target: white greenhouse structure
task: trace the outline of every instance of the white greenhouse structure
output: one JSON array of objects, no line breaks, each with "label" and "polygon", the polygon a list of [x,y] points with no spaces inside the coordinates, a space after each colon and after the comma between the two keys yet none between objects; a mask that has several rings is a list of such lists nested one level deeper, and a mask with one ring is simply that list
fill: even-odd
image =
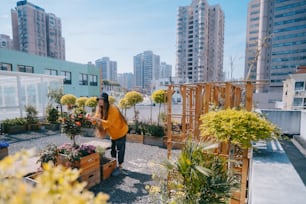
[{"label": "white greenhouse structure", "polygon": [[63,78],[60,76],[53,76],[20,72],[16,72],[0,71],[0,121],[7,119],[22,117],[26,117],[25,108],[23,108],[27,105],[31,105],[37,108],[39,118],[40,117],[45,116],[45,111],[46,107],[49,102],[48,96],[48,90],[52,89],[56,89],[63,88]]}]

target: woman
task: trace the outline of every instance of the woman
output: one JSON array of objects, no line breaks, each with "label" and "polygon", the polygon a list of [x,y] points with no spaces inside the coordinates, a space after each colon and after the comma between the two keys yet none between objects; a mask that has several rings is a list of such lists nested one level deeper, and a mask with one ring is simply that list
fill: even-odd
[{"label": "woman", "polygon": [[126,135],[128,131],[128,126],[126,120],[121,113],[117,106],[110,104],[108,98],[108,94],[103,92],[100,97],[97,98],[98,102],[98,107],[94,118],[92,118],[92,121],[97,123],[97,136],[104,136],[106,131],[109,136],[110,136],[111,140],[111,156],[116,159],[117,155],[118,150],[118,166],[112,174],[114,176],[119,175],[122,171],[122,167],[124,160],[126,140]]}]

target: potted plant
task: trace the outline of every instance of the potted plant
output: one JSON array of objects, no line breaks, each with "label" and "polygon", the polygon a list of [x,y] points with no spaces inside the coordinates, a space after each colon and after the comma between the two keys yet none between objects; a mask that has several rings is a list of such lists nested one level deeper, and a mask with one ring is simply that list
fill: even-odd
[{"label": "potted plant", "polygon": [[161,90],[157,90],[153,92],[151,98],[152,96],[152,99],[154,102],[159,104],[159,109],[157,122],[157,126],[159,126],[159,122],[161,117],[160,118],[161,112],[160,113],[161,105],[162,103],[166,103],[167,102],[166,97],[167,93],[166,90],[159,89]]},{"label": "potted plant", "polygon": [[150,124],[150,123],[141,122],[140,125],[143,132],[144,138],[143,143],[145,144],[159,146],[163,146],[163,138],[165,135],[165,130],[164,126],[159,125],[155,123]]},{"label": "potted plant", "polygon": [[87,163],[95,160],[98,158],[100,164],[100,158],[99,153],[96,153],[96,147],[92,145],[83,144],[75,146],[70,143],[66,143],[58,147],[58,151],[59,155],[57,162],[57,163],[67,167],[78,168],[84,168],[86,167],[82,165],[88,165]]},{"label": "potted plant", "polygon": [[25,118],[15,118],[13,119],[7,119],[2,122],[4,131],[4,133],[13,134],[23,133],[26,132],[26,126],[27,122]]},{"label": "potted plant", "polygon": [[273,124],[259,114],[254,112],[250,112],[245,110],[227,109],[226,110],[212,111],[200,117],[201,123],[200,128],[201,136],[210,138],[219,142],[226,142],[240,146],[242,148],[249,148],[252,146],[252,142],[269,139],[276,138],[280,135],[279,129]]},{"label": "potted plant", "polygon": [[97,105],[97,98],[95,97],[90,97],[86,100],[85,105],[86,106],[90,108],[91,108],[91,112],[94,113],[95,111],[95,109]]},{"label": "potted plant", "polygon": [[55,108],[51,106],[51,107],[47,109],[47,121],[50,123],[47,125],[47,129],[55,131],[60,129],[59,116],[59,111]]},{"label": "potted plant", "polygon": [[223,157],[212,153],[213,149],[216,148],[217,144],[199,142],[188,140],[186,144],[178,156],[175,160],[166,160],[159,165],[164,168],[157,168],[153,178],[156,182],[156,185],[151,186],[147,186],[151,197],[153,197],[155,201],[159,201],[161,203],[168,203],[171,201],[175,203],[229,203],[231,192],[237,185],[237,180],[229,174],[226,168],[224,168],[226,161]]},{"label": "potted plant", "polygon": [[35,106],[31,105],[27,105],[23,108],[25,108],[26,116],[26,118],[28,130],[37,130],[35,131],[39,130],[39,119],[38,121],[37,116],[38,112]]},{"label": "potted plant", "polygon": [[61,98],[60,103],[63,105],[67,105],[68,110],[71,110],[74,106],[76,102],[77,98],[72,94],[65,94],[67,95],[63,95]]},{"label": "potted plant", "polygon": [[76,140],[76,136],[80,134],[81,132],[81,124],[80,119],[78,116],[78,114],[70,114],[66,113],[59,119],[61,122],[61,132],[65,134],[68,138],[69,137],[72,142],[73,146],[77,147]]},{"label": "potted plant", "polygon": [[57,163],[57,159],[59,152],[57,146],[54,144],[48,144],[47,147],[40,151],[39,156],[39,160],[38,158],[37,163],[41,163],[41,167],[43,164],[43,163],[47,163],[52,162],[53,165],[56,165]]}]

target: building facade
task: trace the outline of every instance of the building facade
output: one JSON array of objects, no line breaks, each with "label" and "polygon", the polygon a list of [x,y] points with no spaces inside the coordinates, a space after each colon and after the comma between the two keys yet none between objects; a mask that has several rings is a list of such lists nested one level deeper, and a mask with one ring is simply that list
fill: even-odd
[{"label": "building facade", "polygon": [[103,80],[107,80],[115,82],[117,82],[117,62],[115,61],[111,61],[109,57],[102,57],[101,59],[97,59],[95,62],[96,66],[100,69],[102,70],[102,78]]},{"label": "building facade", "polygon": [[166,62],[161,62],[160,67],[160,71],[159,78],[168,78],[172,76],[172,66],[168,64],[164,63]]},{"label": "building facade", "polygon": [[132,90],[135,86],[135,81],[134,74],[132,73],[118,73],[117,76],[118,82],[121,86],[122,87],[128,90]]},{"label": "building facade", "polygon": [[77,97],[84,96],[98,96],[100,93],[100,73],[98,68],[91,64],[82,64],[60,60],[26,53],[18,51],[0,48],[0,71],[20,72],[57,76],[61,76],[63,80],[64,88],[64,93],[71,93]]},{"label": "building facade", "polygon": [[[273,92],[278,94],[276,98],[271,98],[269,102],[281,101],[282,97],[283,81],[287,79],[288,75],[294,73],[297,67],[306,64],[306,17],[305,13],[306,7],[306,0],[254,0],[249,3],[248,18],[248,22],[246,56],[246,62],[245,73],[248,73],[253,60],[256,65],[256,70],[253,74],[253,79],[256,72],[256,79],[257,80],[265,81],[264,85],[257,86],[257,92],[262,93],[269,93]],[[260,50],[257,60],[254,61],[254,50]],[[257,37],[257,43],[252,40],[256,40]],[[253,56],[249,54],[253,52]]]},{"label": "building facade", "polygon": [[297,72],[293,74],[289,74],[288,78],[283,82],[283,109],[288,110],[297,110],[306,109],[306,66],[300,66],[297,70]]},{"label": "building facade", "polygon": [[12,24],[13,39],[14,49],[20,51],[38,55],[42,56],[46,56],[58,59],[65,59],[65,45],[64,40],[62,36],[61,25],[61,20],[54,15],[50,13],[46,13],[44,9],[38,6],[31,3],[27,2],[27,0],[23,0],[17,2],[16,8],[11,10]]},{"label": "building facade", "polygon": [[14,49],[13,48],[13,42],[11,38],[10,37],[10,36],[2,34],[0,34],[0,48]]},{"label": "building facade", "polygon": [[155,55],[152,51],[145,51],[135,56],[134,57],[134,68],[135,86],[141,89],[143,89],[149,91],[151,90],[151,81],[159,79],[160,69],[160,57],[159,55]]},{"label": "building facade", "polygon": [[213,79],[210,81],[222,81],[224,80],[223,69],[223,64],[224,42],[224,18],[225,20],[224,14],[220,6],[219,5],[209,6],[209,13],[208,40],[208,56],[207,60],[208,62],[207,66],[208,72],[207,76],[212,78],[208,78],[208,80]]},{"label": "building facade", "polygon": [[219,6],[209,6],[206,0],[193,0],[190,6],[179,7],[177,18],[177,38],[176,42],[177,46],[176,55],[176,69],[175,76],[181,78],[186,83],[209,81],[220,81],[223,71],[223,58],[224,36],[224,16],[223,12]]}]

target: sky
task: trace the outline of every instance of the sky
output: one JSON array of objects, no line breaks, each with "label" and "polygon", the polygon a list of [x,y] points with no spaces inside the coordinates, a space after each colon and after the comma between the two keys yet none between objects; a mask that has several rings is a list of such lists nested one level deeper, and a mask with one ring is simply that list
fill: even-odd
[{"label": "sky", "polygon": [[[177,10],[179,6],[187,6],[191,4],[192,0],[30,0],[30,2],[41,7],[48,13],[53,13],[61,19],[62,27],[62,35],[65,39],[66,53],[66,60],[84,64],[91,62],[103,57],[108,57],[113,61],[117,61],[117,65],[118,73],[133,72],[133,57],[147,50],[151,50],[154,54],[159,55],[162,62],[172,65],[173,73],[174,76],[176,57],[176,20]],[[246,29],[246,23],[247,5],[250,0],[207,0],[209,5],[219,4],[224,12],[225,16],[224,59],[224,69],[226,76],[230,76],[230,58],[233,58],[233,77],[238,78],[243,77],[244,69],[244,64]],[[0,0],[0,34],[7,34],[12,38],[11,16],[10,12],[16,5],[17,0]]]}]

